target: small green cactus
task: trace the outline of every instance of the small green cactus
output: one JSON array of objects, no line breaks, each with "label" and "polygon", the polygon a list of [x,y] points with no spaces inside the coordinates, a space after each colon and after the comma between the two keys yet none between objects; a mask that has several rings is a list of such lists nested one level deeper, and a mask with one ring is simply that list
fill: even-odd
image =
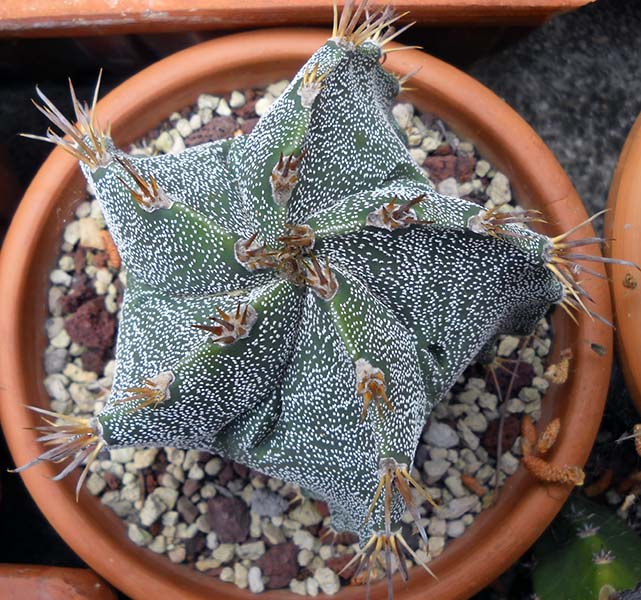
[{"label": "small green cactus", "polygon": [[613,600],[619,597],[617,593],[636,586],[641,579],[641,541],[636,533],[630,530],[622,520],[606,508],[575,494],[566,505],[559,516],[534,548],[536,563],[533,573],[533,584],[537,600]]},{"label": "small green cactus", "polygon": [[94,109],[73,99],[78,124],[73,126],[40,91],[41,109],[69,138],[63,139],[50,132],[41,139],[60,144],[79,159],[86,178],[94,188],[128,274],[116,352],[117,363],[112,392],[102,413],[89,421],[47,412],[42,439],[55,445],[32,462],[72,458],[60,477],[96,457],[101,448],[170,446],[211,451],[302,487],[307,495],[327,501],[335,530],[357,532],[364,547],[356,559],[369,572],[379,559],[389,574],[392,554],[406,578],[404,551],[416,557],[400,534],[400,515],[408,506],[424,541],[428,541],[412,493],[427,494],[410,470],[425,419],[470,362],[500,334],[529,334],[554,302],[568,310],[583,308],[586,294],[574,277],[582,270],[570,248],[599,242],[596,238],[567,242],[567,234],[554,239],[529,231],[524,224],[541,219],[537,211],[495,212],[464,200],[438,194],[411,157],[390,110],[405,80],[385,71],[382,65],[397,17],[387,8],[370,13],[364,3],[347,2],[329,40],[309,59],[250,135],[190,148],[178,154],[139,159],[119,151],[96,121]]}]

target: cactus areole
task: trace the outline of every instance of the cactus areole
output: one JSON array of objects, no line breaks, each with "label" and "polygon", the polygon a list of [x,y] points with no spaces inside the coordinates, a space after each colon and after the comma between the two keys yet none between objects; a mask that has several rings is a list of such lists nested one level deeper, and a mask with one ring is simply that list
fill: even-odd
[{"label": "cactus areole", "polygon": [[328,502],[334,530],[358,532],[362,548],[355,558],[368,572],[378,561],[389,574],[392,558],[406,579],[405,552],[417,558],[401,535],[400,516],[408,507],[424,542],[428,542],[414,497],[427,494],[411,467],[425,419],[466,367],[501,334],[527,335],[555,302],[567,310],[584,309],[584,291],[575,278],[582,269],[571,250],[596,239],[566,241],[567,234],[552,239],[527,229],[526,223],[540,219],[536,211],[496,212],[462,199],[439,195],[411,156],[390,110],[405,80],[383,69],[396,18],[388,8],[373,12],[349,2],[335,21],[333,36],[313,54],[250,134],[189,148],[178,154],[141,158],[122,153],[96,120],[94,105],[79,104],[72,90],[77,123],[72,125],[40,91],[41,109],[68,137],[62,138],[50,130],[42,139],[61,145],[79,160],[86,177],[94,189],[128,275],[116,350],[117,363],[112,392],[102,412],[90,420],[43,411],[47,424],[39,428],[49,449],[22,469],[43,460],[68,461],[58,478],[93,460],[102,448],[166,446],[211,451],[300,486],[304,494]]}]

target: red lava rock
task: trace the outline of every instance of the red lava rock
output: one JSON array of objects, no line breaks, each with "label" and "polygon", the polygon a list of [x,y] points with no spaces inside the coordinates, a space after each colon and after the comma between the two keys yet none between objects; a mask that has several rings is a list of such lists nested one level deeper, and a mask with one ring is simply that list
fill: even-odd
[{"label": "red lava rock", "polygon": [[233,462],[232,465],[233,469],[238,476],[242,478],[246,478],[249,472],[249,470],[246,466],[236,462]]},{"label": "red lava rock", "polygon": [[259,566],[262,572],[268,579],[266,585],[267,589],[276,589],[288,586],[291,580],[296,578],[298,572],[297,555],[297,547],[292,543],[281,543],[268,549],[265,554],[256,561],[256,565]]},{"label": "red lava rock", "polygon": [[206,538],[202,533],[198,533],[192,538],[185,541],[185,546],[186,554],[189,560],[195,560],[198,554],[202,552],[206,545]]},{"label": "red lava rock", "polygon": [[439,156],[453,155],[453,150],[451,146],[448,144],[442,144],[434,151],[434,155]]},{"label": "red lava rock", "polygon": [[89,348],[104,349],[113,346],[116,322],[115,317],[106,310],[103,298],[99,297],[88,301],[81,305],[65,322],[65,328],[72,341]]},{"label": "red lava rock", "polygon": [[217,496],[207,500],[208,517],[212,530],[217,534],[220,541],[224,543],[239,543],[245,541],[249,535],[250,519],[249,508],[242,499],[234,497],[230,498],[222,496]]},{"label": "red lava rock", "polygon": [[348,546],[358,542],[359,540],[358,536],[354,533],[345,531],[336,533],[334,539],[334,543],[337,545],[344,545]]},{"label": "red lava rock", "polygon": [[73,276],[71,290],[68,294],[61,298],[61,305],[63,313],[67,314],[75,312],[82,304],[96,297],[95,291],[88,278],[84,273]]},{"label": "red lava rock", "polygon": [[218,481],[221,485],[225,485],[236,477],[236,473],[231,463],[227,462],[218,474]]},{"label": "red lava rock", "polygon": [[163,528],[163,526],[161,522],[160,521],[156,521],[156,522],[152,524],[147,528],[149,533],[153,536],[155,537],[160,534]]},{"label": "red lava rock", "polygon": [[236,121],[231,116],[217,116],[212,118],[209,122],[190,134],[184,140],[185,145],[188,147],[194,146],[211,141],[227,138],[232,136],[237,127]]},{"label": "red lava rock", "polygon": [[454,155],[449,155],[445,156],[428,156],[423,163],[423,165],[428,171],[432,179],[437,183],[451,177],[455,176],[455,172],[457,159]]},{"label": "red lava rock", "polygon": [[110,471],[105,471],[103,474],[103,478],[105,481],[107,486],[110,490],[114,490],[120,488],[120,481],[114,473]]},{"label": "red lava rock", "polygon": [[476,159],[471,156],[460,156],[456,158],[455,175],[456,179],[462,182],[468,182],[472,180],[474,176],[474,172],[476,164]]},{"label": "red lava rock", "polygon": [[108,256],[106,252],[98,250],[93,255],[89,254],[87,257],[90,263],[97,268],[102,268],[108,266]]},{"label": "red lava rock", "polygon": [[86,252],[83,248],[79,248],[74,251],[73,255],[74,263],[74,270],[76,275],[80,274],[84,271],[86,264]]},{"label": "red lava rock", "polygon": [[323,501],[318,500],[314,503],[316,503],[316,508],[319,513],[322,517],[326,517],[330,515],[330,512],[327,503]]},{"label": "red lava rock", "polygon": [[145,486],[146,494],[150,494],[158,487],[158,483],[156,477],[153,473],[148,473],[145,477]]},{"label": "red lava rock", "polygon": [[104,368],[105,362],[102,353],[94,350],[87,350],[81,355],[83,370],[97,373],[98,375],[102,374]]},{"label": "red lava rock", "polygon": [[[512,384],[511,393],[511,397],[516,397],[522,388],[530,384],[535,374],[533,366],[529,363],[523,361],[518,364],[518,368]],[[507,371],[498,367],[495,371],[497,379],[503,395],[507,393],[512,376],[511,371]],[[493,377],[490,376],[486,378],[487,384],[487,391],[495,394],[497,393]],[[512,366],[508,363],[507,367],[511,370]]]},{"label": "red lava rock", "polygon": [[259,120],[259,118],[255,117],[257,118],[249,118],[242,123],[240,127],[241,127],[242,132],[247,135],[248,134],[252,131],[256,124]]},{"label": "red lava rock", "polygon": [[255,106],[257,99],[253,98],[247,100],[245,104],[241,107],[235,109],[235,113],[240,117],[247,119],[252,119],[256,118]]},{"label": "red lava rock", "polygon": [[331,557],[326,560],[326,566],[340,576],[343,580],[351,580],[358,566],[357,560],[352,566],[341,573],[342,569],[348,564],[352,557],[348,555],[343,555],[341,556],[337,556]]},{"label": "red lava rock", "polygon": [[[520,418],[514,415],[506,416],[504,424],[501,447],[503,452],[509,451],[516,439],[520,433]],[[488,427],[481,439],[481,443],[491,457],[497,458],[497,454],[498,432],[500,419],[495,419],[489,423]]]}]

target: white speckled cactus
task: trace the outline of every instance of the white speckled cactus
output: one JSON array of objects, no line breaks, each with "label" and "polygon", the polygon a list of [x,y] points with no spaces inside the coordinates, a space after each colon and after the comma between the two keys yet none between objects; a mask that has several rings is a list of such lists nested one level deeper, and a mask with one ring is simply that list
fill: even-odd
[{"label": "white speckled cactus", "polygon": [[532,212],[494,213],[467,201],[438,194],[410,155],[390,110],[403,82],[380,64],[394,32],[389,8],[373,13],[349,3],[335,23],[333,36],[310,58],[250,135],[190,148],[178,154],[136,159],[119,151],[95,120],[93,109],[74,101],[78,125],[70,124],[42,94],[44,112],[70,137],[64,140],[50,133],[45,139],[61,144],[78,158],[99,199],[128,276],[117,346],[117,366],[112,393],[102,413],[90,421],[65,416],[43,427],[43,439],[55,445],[34,461],[72,458],[60,477],[97,455],[101,448],[164,446],[209,450],[300,486],[308,495],[327,501],[335,529],[357,532],[362,540],[361,566],[370,570],[379,559],[389,573],[392,554],[406,578],[404,551],[412,553],[400,534],[400,516],[407,505],[425,542],[427,538],[411,490],[426,494],[410,470],[425,418],[468,364],[501,333],[528,334],[553,303],[562,302],[565,308],[581,306],[584,292],[573,276],[578,268],[568,249],[595,239],[565,243],[565,235],[552,240],[522,226],[538,217]]}]

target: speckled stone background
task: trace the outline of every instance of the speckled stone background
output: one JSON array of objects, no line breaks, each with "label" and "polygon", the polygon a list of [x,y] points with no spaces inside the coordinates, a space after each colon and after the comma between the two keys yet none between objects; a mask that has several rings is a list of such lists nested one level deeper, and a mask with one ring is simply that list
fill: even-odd
[{"label": "speckled stone background", "polygon": [[[427,51],[453,63],[480,80],[514,107],[542,137],[563,165],[591,213],[604,208],[615,164],[628,132],[641,108],[641,0],[600,0],[573,13],[561,16],[535,30],[494,28],[484,29],[424,29],[416,27],[400,41],[421,44]],[[50,150],[48,146],[18,138],[18,131],[41,132],[45,129],[44,121],[30,104],[34,83],[40,83],[57,105],[67,107],[66,75],[72,75],[81,97],[89,97],[99,66],[105,66],[104,88],[106,92],[137,70],[170,52],[212,36],[200,33],[135,37],[34,40],[0,40],[0,174],[4,168],[14,179],[5,189],[0,189],[0,239],[23,190]],[[3,441],[0,450],[0,562],[22,562],[81,566],[81,562],[46,523],[24,489],[18,476],[5,472],[12,464]],[[613,432],[626,428],[635,416],[619,372],[616,366],[604,426]],[[493,587],[476,596],[477,600],[525,598],[530,593],[526,569],[515,569]]]}]

